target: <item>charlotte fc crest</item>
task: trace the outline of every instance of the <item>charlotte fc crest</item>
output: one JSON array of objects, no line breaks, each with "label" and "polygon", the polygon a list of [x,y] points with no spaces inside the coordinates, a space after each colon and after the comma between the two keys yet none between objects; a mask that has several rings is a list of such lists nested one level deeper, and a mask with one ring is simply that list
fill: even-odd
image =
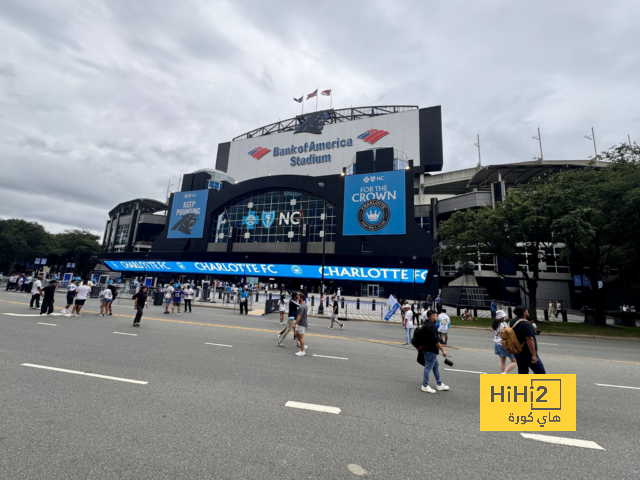
[{"label": "charlotte fc crest", "polygon": [[274,222],[276,215],[276,211],[267,212],[263,211],[261,215],[262,223],[263,227],[267,229],[271,227]]},{"label": "charlotte fc crest", "polygon": [[357,211],[357,222],[365,231],[374,232],[381,230],[389,224],[391,213],[387,204],[381,200],[377,199],[364,202]]}]

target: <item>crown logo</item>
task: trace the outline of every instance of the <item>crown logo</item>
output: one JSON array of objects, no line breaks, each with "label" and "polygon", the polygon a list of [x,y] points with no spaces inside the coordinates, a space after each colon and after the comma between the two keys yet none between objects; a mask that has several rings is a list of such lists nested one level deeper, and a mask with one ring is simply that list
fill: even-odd
[{"label": "crown logo", "polygon": [[366,214],[367,217],[370,222],[377,222],[380,216],[381,212],[379,211],[369,210]]}]

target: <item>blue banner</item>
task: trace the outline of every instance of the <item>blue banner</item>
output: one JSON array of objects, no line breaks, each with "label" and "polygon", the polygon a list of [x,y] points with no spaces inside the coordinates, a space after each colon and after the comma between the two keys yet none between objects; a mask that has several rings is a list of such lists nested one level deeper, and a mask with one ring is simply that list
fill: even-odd
[{"label": "blue banner", "polygon": [[[321,279],[321,265],[300,265],[237,263],[191,262],[176,262],[133,260],[131,261],[108,261],[104,262],[111,270],[156,273],[162,272],[171,273],[217,275],[244,275],[246,270],[247,275],[260,276],[294,278]],[[355,280],[376,283],[381,282],[413,284],[415,274],[415,283],[420,284],[425,283],[429,270],[386,268],[325,266],[324,277],[328,280]]]},{"label": "blue banner", "polygon": [[343,235],[347,236],[356,235],[397,235],[406,233],[405,182],[405,170],[381,172],[361,175],[350,175],[345,177],[345,190],[343,220]]},{"label": "blue banner", "polygon": [[206,214],[207,202],[209,191],[208,189],[199,191],[179,192],[174,194],[167,238],[202,238]]},{"label": "blue banner", "polygon": [[395,303],[391,309],[389,311],[384,317],[385,322],[386,321],[389,321],[397,311],[400,307],[400,305],[399,303]]}]

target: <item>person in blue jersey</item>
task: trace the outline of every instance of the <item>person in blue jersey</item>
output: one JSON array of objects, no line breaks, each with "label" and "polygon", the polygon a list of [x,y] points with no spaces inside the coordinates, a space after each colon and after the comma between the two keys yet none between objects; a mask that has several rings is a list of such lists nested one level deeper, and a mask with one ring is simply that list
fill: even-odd
[{"label": "person in blue jersey", "polygon": [[177,315],[181,315],[180,310],[182,298],[184,291],[181,289],[180,284],[176,283],[174,286],[173,291],[173,301],[171,314],[174,315],[175,309],[177,306]]}]

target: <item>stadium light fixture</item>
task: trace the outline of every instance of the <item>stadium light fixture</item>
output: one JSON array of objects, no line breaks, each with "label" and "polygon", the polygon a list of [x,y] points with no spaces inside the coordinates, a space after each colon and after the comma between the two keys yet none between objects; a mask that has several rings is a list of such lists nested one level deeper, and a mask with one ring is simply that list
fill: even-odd
[{"label": "stadium light fixture", "polygon": [[591,127],[591,135],[585,135],[584,137],[589,140],[593,142],[595,158],[594,158],[597,163],[598,152],[597,154],[596,140],[595,137],[594,129],[595,128]]},{"label": "stadium light fixture", "polygon": [[539,126],[537,130],[538,134],[539,135],[531,137],[533,138],[533,139],[538,141],[539,142],[540,152],[540,156],[538,160],[541,164],[543,160],[543,154],[540,129]]}]

